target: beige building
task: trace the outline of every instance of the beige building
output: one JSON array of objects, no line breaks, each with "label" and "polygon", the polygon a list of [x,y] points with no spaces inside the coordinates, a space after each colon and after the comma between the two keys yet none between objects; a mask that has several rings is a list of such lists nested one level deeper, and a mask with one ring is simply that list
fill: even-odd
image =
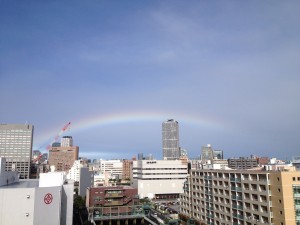
[{"label": "beige building", "polygon": [[50,166],[55,166],[55,171],[70,171],[68,170],[72,167],[75,160],[78,160],[79,151],[79,147],[77,146],[72,146],[68,147],[51,147],[49,151],[49,157],[48,161]]},{"label": "beige building", "polygon": [[229,225],[235,225],[242,224],[246,225],[259,224],[286,225],[296,225],[300,224],[300,172],[290,168],[279,171],[247,170],[219,170],[197,169],[191,170],[190,176],[187,180],[184,186],[184,193],[180,195],[180,200],[181,204],[180,211],[181,216],[195,219],[200,224]]}]

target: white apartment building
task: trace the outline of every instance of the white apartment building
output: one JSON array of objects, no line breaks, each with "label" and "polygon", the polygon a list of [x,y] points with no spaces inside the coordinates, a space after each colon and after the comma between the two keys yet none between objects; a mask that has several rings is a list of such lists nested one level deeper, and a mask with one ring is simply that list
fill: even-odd
[{"label": "white apartment building", "polygon": [[80,178],[80,167],[81,169],[84,165],[81,162],[81,160],[75,160],[72,167],[70,169],[67,175],[67,179],[70,179],[76,181],[74,182],[79,182]]},{"label": "white apartment building", "polygon": [[0,176],[1,181],[6,180],[0,183],[0,225],[14,225],[18,224],[27,225],[72,225],[73,215],[73,196],[74,184],[66,180],[63,172],[39,174],[41,175],[39,180],[19,180],[15,177],[11,176],[8,182],[7,177],[8,173],[4,171],[5,167],[3,163],[5,160],[0,158],[1,165]]},{"label": "white apartment building", "polygon": [[141,198],[147,197],[153,199],[171,199],[178,198],[180,193],[183,193],[183,186],[188,174],[188,167],[186,162],[179,160],[137,160],[139,161],[133,161],[132,187],[138,188],[138,193]]},{"label": "white apartment building", "polygon": [[300,224],[300,172],[296,171],[294,167],[287,167],[281,171],[252,170],[217,170],[200,168],[191,170],[190,176],[185,183],[184,193],[180,195],[180,218],[191,218],[196,220],[199,224],[216,225],[237,225],[241,224],[246,225],[261,224],[284,225],[296,225]]},{"label": "white apartment building", "polygon": [[123,163],[122,160],[107,160],[99,159],[101,160],[97,160],[97,162],[92,163],[93,170],[99,172],[103,174],[109,174],[109,179],[115,179],[122,178],[123,167]]},{"label": "white apartment building", "polygon": [[94,173],[93,171],[89,171],[89,169],[86,164],[85,166],[83,163],[84,162],[80,160],[76,160],[73,165],[69,171],[67,175],[67,179],[73,180],[76,182],[78,182],[79,194],[80,196],[84,197],[86,194],[86,188],[91,187],[93,187],[94,183]]}]

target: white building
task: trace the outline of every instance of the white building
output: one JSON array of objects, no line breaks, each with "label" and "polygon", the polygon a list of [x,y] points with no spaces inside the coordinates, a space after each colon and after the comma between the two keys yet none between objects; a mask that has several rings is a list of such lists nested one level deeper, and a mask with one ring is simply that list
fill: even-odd
[{"label": "white building", "polygon": [[74,182],[79,182],[80,178],[80,167],[81,169],[83,167],[83,163],[82,165],[81,160],[75,160],[72,167],[70,169],[67,175],[67,179],[70,179],[76,181]]},{"label": "white building", "polygon": [[[3,163],[6,159],[0,159],[1,164],[0,177],[0,225],[14,225],[18,224],[27,225],[72,225],[73,211],[73,194],[74,184],[67,181],[63,172],[40,174],[40,180],[19,180],[11,174],[10,178],[7,183],[7,177],[8,173],[4,171]],[[4,184],[2,180],[6,180]]]},{"label": "white building", "polygon": [[[93,163],[93,166],[95,171],[103,173],[103,174],[108,173],[109,175],[109,179],[118,179],[122,178],[123,166],[123,162],[120,160],[106,160],[100,159],[97,163]],[[98,170],[97,168],[98,166]]]},{"label": "white building", "polygon": [[180,160],[140,160],[136,161],[133,161],[133,171],[132,178],[133,182],[132,185],[136,188],[138,188],[138,193],[141,198],[148,197],[148,198],[165,199],[178,198],[180,193],[183,193],[183,186],[186,179],[188,175],[188,168],[187,163]]},{"label": "white building", "polygon": [[73,180],[79,184],[79,195],[83,197],[86,195],[86,188],[91,187],[93,187],[94,181],[94,175],[93,171],[89,171],[89,169],[86,165],[85,166],[81,160],[76,160],[73,165],[69,171],[67,175],[67,179]]}]

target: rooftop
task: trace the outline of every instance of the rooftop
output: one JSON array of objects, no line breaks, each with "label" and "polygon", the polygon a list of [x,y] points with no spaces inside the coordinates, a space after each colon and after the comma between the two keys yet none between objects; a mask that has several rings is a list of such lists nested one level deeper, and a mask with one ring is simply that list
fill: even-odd
[{"label": "rooftop", "polygon": [[15,188],[32,188],[39,187],[39,180],[33,179],[28,179],[26,180],[21,180],[21,181],[9,184],[8,185],[0,186],[0,189],[6,189],[10,188],[8,189]]}]

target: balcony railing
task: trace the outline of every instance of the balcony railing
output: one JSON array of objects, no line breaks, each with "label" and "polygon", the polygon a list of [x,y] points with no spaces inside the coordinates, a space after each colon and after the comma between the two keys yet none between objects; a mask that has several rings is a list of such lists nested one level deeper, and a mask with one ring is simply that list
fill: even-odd
[{"label": "balcony railing", "polygon": [[111,197],[122,197],[125,195],[122,193],[106,193],[105,196],[106,198]]},{"label": "balcony railing", "polygon": [[112,206],[123,205],[124,204],[123,201],[110,201],[112,202],[108,202],[104,203],[104,206]]}]

